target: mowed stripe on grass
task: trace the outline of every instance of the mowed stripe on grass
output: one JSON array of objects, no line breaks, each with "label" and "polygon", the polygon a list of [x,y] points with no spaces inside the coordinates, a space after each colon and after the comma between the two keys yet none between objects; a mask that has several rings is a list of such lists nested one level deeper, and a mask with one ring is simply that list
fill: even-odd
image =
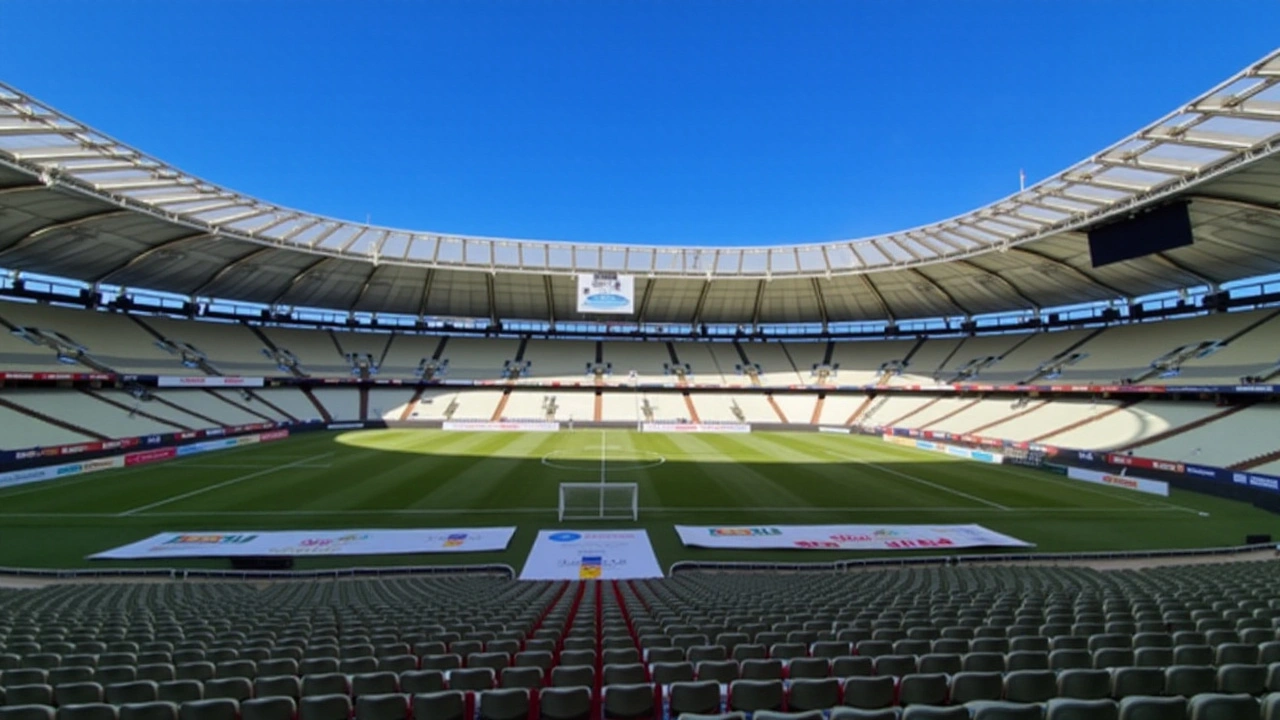
[{"label": "mowed stripe on grass", "polygon": [[[808,433],[769,433],[710,435],[644,434],[621,430],[548,433],[472,433],[397,429],[315,434],[171,462],[0,491],[0,564],[76,566],[86,554],[165,530],[518,526],[512,547],[506,553],[360,559],[361,564],[504,562],[519,566],[538,528],[556,527],[557,490],[560,482],[592,482],[599,478],[601,446],[605,447],[607,479],[638,484],[643,512],[639,522],[574,523],[586,527],[640,526],[649,530],[661,560],[830,560],[851,553],[739,552],[683,549],[671,528],[673,522],[703,524],[870,523],[978,523],[1030,541],[1047,551],[1206,546],[1238,543],[1244,531],[1280,533],[1276,517],[1242,504],[1178,491],[1169,501],[1113,488],[1085,485],[1032,469],[984,465],[884,443],[876,438]],[[306,559],[305,566],[351,563],[343,560]]]}]

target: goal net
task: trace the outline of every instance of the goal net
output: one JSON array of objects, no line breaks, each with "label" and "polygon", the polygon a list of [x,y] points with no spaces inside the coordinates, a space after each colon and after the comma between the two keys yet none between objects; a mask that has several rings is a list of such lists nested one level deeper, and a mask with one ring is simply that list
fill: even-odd
[{"label": "goal net", "polygon": [[560,483],[559,488],[559,500],[558,515],[560,521],[571,520],[628,519],[633,521],[638,519],[638,487],[636,483]]}]

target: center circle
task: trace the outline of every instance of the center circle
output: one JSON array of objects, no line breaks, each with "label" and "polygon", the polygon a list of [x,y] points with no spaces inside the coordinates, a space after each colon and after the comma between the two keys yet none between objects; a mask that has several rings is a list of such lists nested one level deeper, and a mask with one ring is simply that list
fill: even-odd
[{"label": "center circle", "polygon": [[[615,460],[606,458],[603,464],[606,473],[620,473],[635,472],[653,468],[665,464],[667,458],[656,452],[633,449],[632,453],[648,457],[644,459],[629,459]],[[601,463],[589,458],[576,458],[572,459],[578,464],[570,464],[569,459],[556,457],[565,454],[568,450],[555,450],[541,457],[541,463],[547,467],[576,472],[585,472],[596,474],[600,472]]]}]

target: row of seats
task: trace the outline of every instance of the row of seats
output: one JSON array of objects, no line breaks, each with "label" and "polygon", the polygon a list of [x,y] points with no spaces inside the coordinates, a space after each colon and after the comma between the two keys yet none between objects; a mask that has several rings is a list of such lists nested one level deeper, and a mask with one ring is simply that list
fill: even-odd
[{"label": "row of seats", "polygon": [[981,701],[958,705],[914,705],[903,708],[861,709],[839,706],[826,711],[787,711],[731,699],[706,705],[703,713],[677,713],[641,686],[607,688],[598,702],[589,688],[561,688],[532,692],[525,690],[497,690],[473,694],[454,691],[415,695],[369,695],[353,701],[345,696],[314,696],[298,701],[284,696],[241,701],[225,698],[184,702],[154,702],[118,705],[96,703],[61,707],[30,705],[0,707],[0,720],[595,720],[644,720],[675,717],[685,720],[834,720],[1280,720],[1280,692],[1260,700],[1246,695],[1204,694],[1189,698],[1132,696],[1119,701],[1056,698],[1043,703]]},{"label": "row of seats", "polygon": [[[605,674],[603,687],[646,686],[668,695],[679,710],[689,705],[680,698],[691,698],[694,705],[728,691],[729,696],[771,698],[794,709],[826,709],[842,705],[871,709],[901,705],[963,703],[985,700],[1004,700],[1027,703],[1043,702],[1058,697],[1088,700],[1163,695],[1188,697],[1208,693],[1259,695],[1280,691],[1280,663],[1269,667],[1241,665],[1220,667],[1176,666],[1162,670],[1151,668],[1123,668],[1113,671],[1097,670],[991,672],[921,673],[900,676],[858,676],[846,678],[807,678],[788,681],[709,678],[694,674],[691,669],[650,680],[642,667],[633,674]],[[59,685],[18,685],[0,689],[0,706],[27,705],[65,706],[96,703],[129,704],[160,701],[173,702],[228,698],[238,700],[282,696],[296,699],[340,695],[357,699],[371,695],[432,693],[447,690],[477,692],[498,689],[540,690],[548,685],[539,668],[508,668],[499,678],[489,669],[461,670],[448,673],[417,671],[399,676],[386,672],[351,678],[338,674],[306,677],[236,678],[207,680],[137,681],[107,685],[89,681]],[[590,667],[556,667],[550,678],[550,687],[596,687],[595,674]]]},{"label": "row of seats", "polygon": [[992,638],[882,641],[864,641],[855,645],[837,642],[819,642],[807,647],[768,650],[756,644],[694,646],[687,648],[653,646],[641,653],[633,648],[608,648],[599,653],[594,650],[554,650],[555,641],[528,640],[527,645],[552,648],[514,652],[475,652],[464,656],[456,653],[355,657],[347,659],[276,657],[252,661],[246,653],[238,659],[222,659],[230,655],[192,651],[59,655],[50,653],[0,654],[0,685],[7,674],[21,670],[68,671],[79,668],[145,668],[154,672],[172,666],[176,675],[195,678],[343,672],[349,674],[389,671],[475,667],[537,666],[548,670],[553,664],[588,665],[645,662],[731,662],[755,669],[778,667],[778,673],[849,664],[855,656],[872,661],[877,673],[901,675],[939,662],[950,668],[958,657],[959,669],[996,671],[1046,668],[1138,666],[1158,667],[1176,664],[1267,664],[1280,661],[1280,641],[1207,643],[1196,632],[1167,634],[1060,636],[1053,638],[1019,638],[1012,642]]}]

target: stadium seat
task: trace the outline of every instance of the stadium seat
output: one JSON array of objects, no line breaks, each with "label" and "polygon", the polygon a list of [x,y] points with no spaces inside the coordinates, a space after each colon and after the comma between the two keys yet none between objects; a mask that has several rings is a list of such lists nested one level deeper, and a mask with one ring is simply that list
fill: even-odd
[{"label": "stadium seat", "polygon": [[103,703],[67,705],[58,707],[56,716],[58,720],[117,720],[118,714],[115,706]]},{"label": "stadium seat", "polygon": [[1002,674],[997,672],[960,672],[951,677],[950,696],[951,702],[957,704],[964,704],[975,701],[998,700],[1002,698],[1004,689]]},{"label": "stadium seat", "polygon": [[0,707],[0,720],[55,720],[55,708],[45,705],[8,704]]},{"label": "stadium seat", "polygon": [[[713,714],[721,711],[721,693],[720,684],[714,681],[700,680],[692,683],[673,683],[667,690],[668,702],[671,713],[677,716],[684,713],[705,714]],[[634,702],[634,707],[638,709],[641,705],[638,696]],[[639,695],[639,690],[633,689],[629,692]],[[647,709],[652,712],[652,699]],[[641,717],[645,713],[639,712],[635,717]],[[634,689],[646,686],[629,686]],[[630,720],[622,717],[618,720]]]},{"label": "stadium seat", "polygon": [[1048,701],[1045,712],[1044,720],[1119,720],[1119,707],[1114,701],[1107,699],[1093,699],[1055,698]]},{"label": "stadium seat", "polygon": [[843,705],[856,708],[867,709],[875,709],[889,707],[894,704],[895,687],[894,679],[888,676],[860,677],[854,677],[844,678],[843,685]]},{"label": "stadium seat", "polygon": [[1191,697],[1188,701],[1188,720],[1259,720],[1261,708],[1257,699],[1246,694],[1232,694],[1204,693]]},{"label": "stadium seat", "polygon": [[178,708],[176,704],[157,701],[152,702],[130,703],[118,705],[118,717],[122,720],[178,720]]},{"label": "stadium seat", "polygon": [[911,674],[901,677],[898,690],[898,703],[905,706],[920,705],[944,705],[949,697],[949,679],[947,675],[939,673],[929,674]]},{"label": "stadium seat", "polygon": [[253,695],[253,683],[246,677],[233,677],[206,681],[203,685],[205,699],[232,699],[238,701],[250,699]]},{"label": "stadium seat", "polygon": [[[639,720],[653,715],[655,706],[655,690],[650,684],[605,685],[602,694],[603,715],[606,720]],[[703,683],[674,683],[669,690],[670,705],[674,714],[686,712],[697,712],[696,696]],[[719,685],[713,685],[716,689],[716,710],[719,705]],[[693,706],[684,704],[693,701]]]},{"label": "stadium seat", "polygon": [[1007,701],[978,701],[965,704],[970,712],[972,720],[1042,720],[1044,711],[1041,705],[1032,703],[1023,703]]},{"label": "stadium seat", "polygon": [[785,706],[785,690],[782,680],[755,680],[743,679],[732,682],[729,689],[729,711],[740,711],[748,713],[753,713],[760,710],[769,710],[780,711]]},{"label": "stadium seat", "polygon": [[240,720],[239,701],[229,698],[190,701],[179,706],[179,720]]}]

